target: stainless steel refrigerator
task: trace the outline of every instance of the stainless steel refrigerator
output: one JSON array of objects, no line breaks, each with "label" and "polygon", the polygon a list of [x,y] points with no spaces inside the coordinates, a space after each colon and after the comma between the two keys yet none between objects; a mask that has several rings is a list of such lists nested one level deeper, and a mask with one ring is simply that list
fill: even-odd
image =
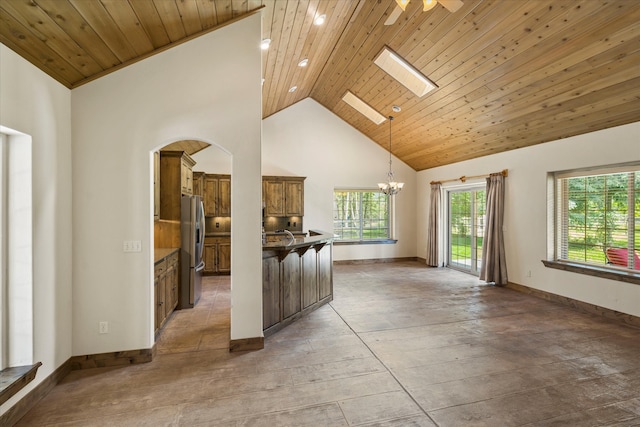
[{"label": "stainless steel refrigerator", "polygon": [[204,207],[200,196],[182,196],[181,205],[181,280],[180,290],[179,308],[183,309],[195,307],[201,295],[201,282],[204,268],[203,251],[204,247],[205,225]]}]

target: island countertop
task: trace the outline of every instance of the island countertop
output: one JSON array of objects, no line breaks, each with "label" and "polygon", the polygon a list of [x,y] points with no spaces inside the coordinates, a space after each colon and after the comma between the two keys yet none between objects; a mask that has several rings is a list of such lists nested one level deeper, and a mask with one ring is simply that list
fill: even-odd
[{"label": "island countertop", "polygon": [[302,237],[296,237],[293,241],[283,234],[283,239],[275,242],[268,242],[263,245],[263,251],[270,250],[275,250],[279,251],[284,250],[293,250],[309,246],[324,244],[333,240],[335,235],[322,231],[310,230],[308,236]]}]

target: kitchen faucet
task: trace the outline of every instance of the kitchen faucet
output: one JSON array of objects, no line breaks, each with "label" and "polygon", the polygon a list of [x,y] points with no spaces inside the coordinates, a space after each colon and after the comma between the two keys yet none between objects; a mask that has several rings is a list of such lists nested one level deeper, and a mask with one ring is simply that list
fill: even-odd
[{"label": "kitchen faucet", "polygon": [[280,229],[282,230],[277,230],[274,232],[279,233],[286,233],[290,240],[288,244],[287,242],[287,245],[291,245],[295,241],[295,237],[289,230],[285,229]]}]

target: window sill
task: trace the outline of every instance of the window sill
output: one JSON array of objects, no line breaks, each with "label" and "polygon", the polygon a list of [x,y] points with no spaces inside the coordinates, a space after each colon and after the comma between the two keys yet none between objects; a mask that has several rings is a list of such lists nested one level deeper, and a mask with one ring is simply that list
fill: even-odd
[{"label": "window sill", "polygon": [[337,241],[339,240],[334,241],[334,245],[357,245],[380,244],[393,244],[397,243],[397,239],[382,239],[378,240],[363,240],[355,241],[357,240],[349,241]]},{"label": "window sill", "polygon": [[17,393],[34,379],[38,368],[42,365],[41,361],[36,364],[3,369],[0,373],[0,405],[4,403]]},{"label": "window sill", "polygon": [[640,284],[640,273],[634,273],[623,271],[617,271],[610,269],[574,263],[555,261],[542,260],[545,267],[598,277],[613,280],[621,281],[634,284]]}]

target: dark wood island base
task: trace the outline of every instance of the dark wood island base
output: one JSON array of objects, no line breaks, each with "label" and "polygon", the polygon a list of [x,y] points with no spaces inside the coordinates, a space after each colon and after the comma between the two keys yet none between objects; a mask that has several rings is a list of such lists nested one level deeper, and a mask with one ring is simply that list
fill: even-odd
[{"label": "dark wood island base", "polygon": [[282,241],[263,244],[263,330],[265,338],[270,335],[332,300],[333,293],[332,252],[333,235],[328,233],[313,231],[309,231],[309,237],[297,238],[290,243],[286,238]]}]

